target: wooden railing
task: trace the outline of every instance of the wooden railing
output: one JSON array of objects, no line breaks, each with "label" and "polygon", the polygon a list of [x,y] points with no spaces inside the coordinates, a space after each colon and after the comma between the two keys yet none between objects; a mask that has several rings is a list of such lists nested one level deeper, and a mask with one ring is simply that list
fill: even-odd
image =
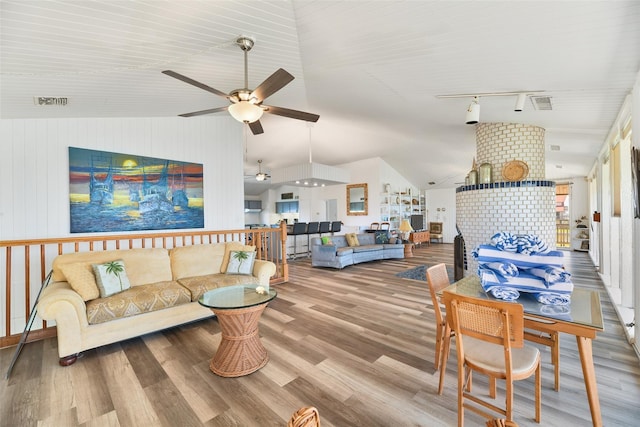
[{"label": "wooden railing", "polygon": [[557,224],[556,231],[556,246],[559,248],[567,248],[571,246],[571,242],[570,229],[568,225],[561,224]]},{"label": "wooden railing", "polygon": [[[0,348],[17,344],[30,315],[43,282],[51,269],[53,258],[64,253],[153,247],[160,247],[170,249],[175,247],[236,241],[255,246],[258,259],[271,261],[276,264],[276,273],[271,279],[271,285],[288,281],[288,267],[286,259],[286,223],[278,228],[266,228],[216,231],[188,231],[161,233],[106,235],[41,239],[0,241],[0,301],[4,301],[0,310],[3,314],[0,324]],[[46,322],[38,319],[33,325],[29,341],[55,335],[55,328],[47,328]]]}]

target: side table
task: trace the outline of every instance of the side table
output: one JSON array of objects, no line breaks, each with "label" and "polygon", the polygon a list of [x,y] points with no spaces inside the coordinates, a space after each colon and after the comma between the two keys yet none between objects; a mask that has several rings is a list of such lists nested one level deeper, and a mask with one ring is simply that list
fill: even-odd
[{"label": "side table", "polygon": [[406,258],[413,257],[413,247],[415,246],[414,243],[404,243],[404,257]]},{"label": "side table", "polygon": [[247,375],[265,366],[268,361],[268,354],[259,338],[258,325],[262,313],[270,301],[275,298],[277,294],[275,290],[265,290],[260,294],[255,286],[228,286],[206,292],[199,300],[200,304],[211,309],[217,316],[222,336],[220,344],[210,363],[210,370],[221,377],[235,377]]},{"label": "side table", "polygon": [[411,242],[417,245],[422,245],[422,243],[427,243],[427,245],[430,245],[430,233],[427,229],[422,231],[415,231],[411,233],[409,238],[410,242]]}]

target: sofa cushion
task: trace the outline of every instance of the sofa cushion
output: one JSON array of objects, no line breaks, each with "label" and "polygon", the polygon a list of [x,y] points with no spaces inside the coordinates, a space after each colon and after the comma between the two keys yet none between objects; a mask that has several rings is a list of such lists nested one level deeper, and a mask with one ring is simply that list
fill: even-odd
[{"label": "sofa cushion", "polygon": [[376,251],[382,251],[383,249],[383,245],[361,245],[363,246],[352,247],[354,253],[358,253]]},{"label": "sofa cushion", "polygon": [[350,247],[340,247],[342,248],[338,248],[336,251],[337,256],[343,256],[348,254],[352,254],[354,250]]},{"label": "sofa cushion", "polygon": [[226,245],[225,243],[220,243],[216,244],[206,244],[178,247],[171,249],[170,253],[171,265],[173,280],[177,280],[183,278],[220,273]]},{"label": "sofa cushion", "polygon": [[348,233],[344,235],[347,241],[348,246],[353,247],[359,246],[358,236],[354,233]]},{"label": "sofa cushion", "polygon": [[60,266],[60,270],[73,290],[77,292],[82,298],[86,302],[100,297],[100,292],[96,282],[91,263],[87,262],[75,262],[77,263],[64,264]]},{"label": "sofa cushion", "polygon": [[105,298],[100,298],[89,301],[86,305],[87,309],[87,319],[89,324],[97,324],[120,318],[133,316],[139,314],[171,307],[192,302],[189,290],[174,281],[165,281],[163,282],[142,285],[133,287],[127,290]]},{"label": "sofa cushion", "polygon": [[221,273],[180,279],[177,281],[190,292],[192,301],[196,301],[207,291],[221,287],[237,285],[259,285],[259,278],[254,276],[244,275],[229,275]]},{"label": "sofa cushion", "polygon": [[104,298],[126,290],[130,288],[130,283],[126,273],[125,265],[121,260],[117,260],[101,264],[92,264],[93,270],[100,293],[100,297]]},{"label": "sofa cushion", "polygon": [[230,257],[226,271],[226,274],[237,274],[250,275],[252,272],[255,259],[256,253],[255,251],[230,251]]},{"label": "sofa cushion", "polygon": [[66,277],[62,271],[62,266],[67,264],[79,262],[86,263],[90,266],[94,264],[102,263],[122,259],[127,268],[127,275],[132,287],[146,284],[172,280],[172,274],[170,261],[167,250],[163,248],[135,248],[130,249],[101,251],[97,250],[85,252],[78,252],[63,254],[56,257],[53,262],[53,281],[66,281]]},{"label": "sofa cushion", "polygon": [[255,246],[248,245],[244,245],[239,242],[227,242],[225,246],[225,251],[221,267],[219,272],[226,272],[227,270],[230,257],[230,253],[233,251],[255,251]]},{"label": "sofa cushion", "polygon": [[389,242],[389,238],[388,231],[384,230],[377,230],[379,231],[375,231],[375,243],[378,244],[385,244]]},{"label": "sofa cushion", "polygon": [[361,234],[357,235],[359,243],[359,245],[372,245],[376,244],[375,238],[375,234],[373,233],[363,233],[365,234]]}]

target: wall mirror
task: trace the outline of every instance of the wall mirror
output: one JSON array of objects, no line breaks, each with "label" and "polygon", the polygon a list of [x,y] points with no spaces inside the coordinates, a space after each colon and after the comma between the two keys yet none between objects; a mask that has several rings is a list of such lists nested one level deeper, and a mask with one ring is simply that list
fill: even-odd
[{"label": "wall mirror", "polygon": [[347,210],[347,215],[351,215],[355,216],[360,215],[368,215],[368,187],[366,182],[361,184],[350,184],[346,186]]}]

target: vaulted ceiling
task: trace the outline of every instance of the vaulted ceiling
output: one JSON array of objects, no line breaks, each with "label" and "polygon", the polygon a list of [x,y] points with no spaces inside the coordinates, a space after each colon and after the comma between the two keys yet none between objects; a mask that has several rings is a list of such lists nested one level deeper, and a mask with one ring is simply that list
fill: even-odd
[{"label": "vaulted ceiling", "polygon": [[[551,97],[552,111],[535,110],[528,99],[522,112],[514,112],[515,96],[481,97],[480,122],[520,122],[546,128],[547,179],[586,176],[625,98],[638,77],[640,68],[640,1],[517,1],[363,1],[351,2],[317,1],[73,1],[1,0],[0,118],[117,117],[169,116],[228,105],[225,99],[160,73],[167,68],[227,93],[244,85],[243,53],[234,43],[239,34],[254,38],[255,45],[248,55],[249,88],[254,88],[280,67],[296,78],[268,99],[267,104],[320,114],[320,120],[311,127],[307,122],[266,114],[261,119],[265,134],[246,133],[245,173],[255,174],[261,158],[263,171],[309,161],[333,165],[379,156],[419,188],[451,187],[464,179],[475,153],[474,127],[463,123],[470,98],[441,99],[437,95],[532,91]],[[68,106],[36,107],[33,98],[40,96],[68,97]]]}]

